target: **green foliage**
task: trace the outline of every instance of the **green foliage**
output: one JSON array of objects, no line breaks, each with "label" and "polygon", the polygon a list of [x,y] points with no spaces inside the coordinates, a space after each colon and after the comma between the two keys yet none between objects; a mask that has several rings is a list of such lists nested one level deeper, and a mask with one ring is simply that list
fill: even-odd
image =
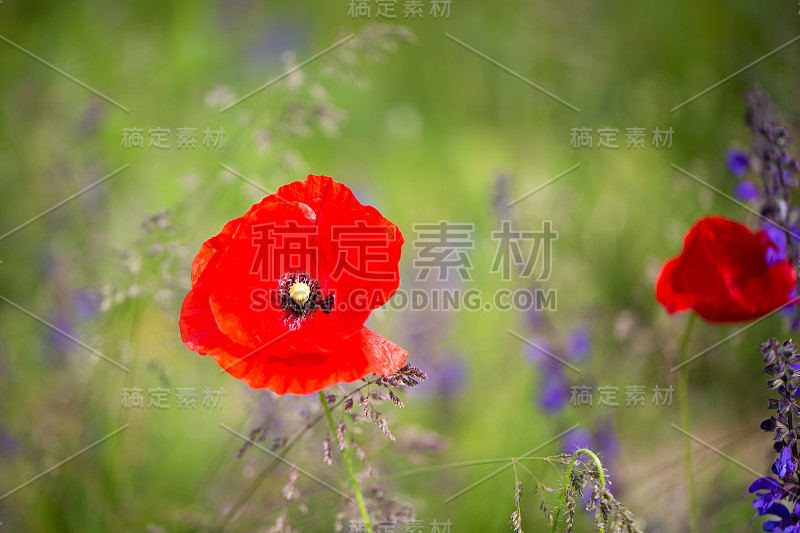
[{"label": "green foliage", "polygon": [[[450,19],[375,21],[347,17],[348,1],[307,4],[295,2],[13,2],[0,2],[0,35],[103,94],[107,100],[4,41],[0,43],[0,125],[1,235],[124,166],[123,170],[0,241],[0,295],[81,341],[79,345],[8,303],[0,302],[0,493],[8,492],[122,427],[126,428],[0,501],[0,521],[9,531],[162,532],[267,530],[276,523],[305,531],[328,530],[341,510],[341,499],[303,476],[293,480],[307,509],[281,494],[294,470],[281,463],[263,475],[273,458],[255,445],[237,459],[253,428],[265,429],[260,447],[286,453],[290,461],[346,491],[346,479],[322,457],[323,425],[307,426],[319,414],[305,398],[277,397],[245,387],[181,344],[177,321],[192,258],[202,242],[272,189],[311,173],[332,175],[397,224],[407,238],[401,266],[405,284],[413,280],[414,223],[444,220],[475,223],[474,279],[461,285],[487,293],[528,283],[490,274],[499,222],[491,201],[498,171],[510,174],[510,199],[521,196],[579,162],[581,167],[515,205],[510,214],[521,227],[551,220],[559,233],[549,287],[558,289],[558,310],[547,314],[547,331],[532,330],[524,313],[513,311],[432,312],[423,316],[426,342],[410,359],[436,381],[432,365],[446,354],[456,354],[467,370],[462,387],[446,394],[425,382],[388,414],[397,443],[372,430],[359,438],[382,484],[366,494],[368,502],[408,502],[426,526],[451,519],[454,530],[545,530],[547,520],[520,495],[531,474],[557,487],[559,472],[539,464],[516,478],[515,508],[510,510],[509,471],[446,503],[446,499],[490,472],[484,464],[403,476],[435,465],[513,457],[542,442],[545,456],[563,451],[553,437],[577,422],[590,429],[601,417],[614,417],[621,442],[615,492],[640,518],[664,531],[681,531],[683,470],[675,450],[682,436],[669,427],[677,407],[624,407],[626,385],[673,385],[680,321],[667,318],[653,299],[653,279],[661,260],[677,253],[686,227],[711,211],[746,220],[752,215],[672,170],[673,162],[728,192],[736,181],[724,171],[724,149],[749,140],[741,121],[741,93],[756,80],[796,117],[797,48],[776,54],[673,113],[670,109],[795,36],[796,5],[765,7],[743,0],[724,4],[599,2],[471,4],[454,0]],[[707,385],[693,391],[692,425],[708,440],[761,472],[767,463],[748,447],[761,390],[753,347],[768,336],[784,337],[785,324],[773,316],[695,362],[690,379]],[[557,414],[543,412],[535,402],[542,378],[513,331],[559,344],[575,322],[591,323],[594,354],[571,383],[620,386],[620,407],[569,407]],[[753,475],[707,450],[697,474],[702,531],[731,531],[748,523],[752,509],[739,501]],[[416,341],[409,311],[376,312],[369,324],[404,347]],[[620,149],[570,147],[571,129],[618,127]],[[456,43],[445,32],[581,109],[577,113]],[[698,352],[736,330],[699,326],[693,344]],[[649,139],[640,151],[623,147],[626,127],[644,127]],[[649,138],[654,128],[674,128],[672,148],[655,149]],[[146,138],[143,149],[123,147],[123,129],[141,128]],[[148,148],[150,128],[170,129],[169,149]],[[178,128],[197,128],[197,148],[177,148]],[[75,299],[82,290],[94,295],[98,314],[87,317]],[[122,391],[138,388],[144,393],[144,408],[125,408]],[[147,407],[150,389],[169,389],[168,408]],[[223,148],[203,147],[204,129],[225,130]],[[594,515],[576,507],[574,530],[592,531]],[[197,389],[197,407],[179,406],[179,389]],[[224,391],[222,408],[202,405],[205,391]],[[296,71],[222,112],[240,98],[300,64]],[[305,66],[304,61],[352,33],[353,38]],[[603,491],[600,508],[626,516]],[[284,437],[302,435],[289,450]]]}]

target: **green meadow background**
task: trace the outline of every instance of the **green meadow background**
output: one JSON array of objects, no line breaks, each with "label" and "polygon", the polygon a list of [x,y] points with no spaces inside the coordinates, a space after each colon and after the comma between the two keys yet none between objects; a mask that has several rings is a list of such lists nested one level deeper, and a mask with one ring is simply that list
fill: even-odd
[{"label": "green meadow background", "polygon": [[[557,309],[545,311],[387,310],[374,313],[369,326],[411,351],[410,360],[431,376],[420,388],[401,394],[406,408],[384,407],[398,442],[389,443],[373,425],[357,436],[380,477],[385,494],[413,506],[425,532],[448,520],[452,531],[506,531],[514,505],[514,473],[511,467],[451,501],[444,501],[506,463],[436,469],[452,463],[567,451],[568,437],[553,439],[575,424],[606,461],[614,494],[629,506],[647,532],[685,531],[687,499],[677,404],[653,406],[653,389],[677,385],[674,367],[686,316],[669,316],[654,300],[653,281],[663,260],[680,252],[683,233],[702,215],[717,213],[754,224],[754,215],[672,168],[673,163],[728,194],[737,181],[725,169],[725,150],[749,145],[742,94],[756,82],[770,93],[788,124],[799,124],[800,43],[784,48],[674,111],[677,106],[799,35],[798,6],[791,2],[556,2],[450,3],[448,17],[431,15],[432,0],[424,0],[422,18],[404,18],[405,1],[396,2],[396,19],[379,18],[373,1],[370,16],[350,17],[348,0],[326,2],[250,1],[28,2],[4,0],[0,4],[0,494],[0,531],[158,532],[269,531],[283,512],[295,531],[333,531],[342,499],[301,475],[302,506],[281,496],[290,469],[281,464],[262,480],[258,476],[273,460],[267,452],[252,447],[236,458],[249,431],[270,423],[263,448],[319,413],[315,397],[279,397],[249,388],[182,345],[178,329],[179,306],[189,287],[189,263],[203,241],[274,188],[312,173],[333,176],[399,226],[406,239],[401,266],[404,288],[437,286],[415,283],[415,224],[445,221],[474,224],[470,281],[449,280],[447,286],[484,293],[531,287],[531,279],[504,280],[491,271],[501,219],[532,230],[548,219],[557,233],[550,279],[534,286],[557,290]],[[757,472],[768,473],[773,458],[770,437],[759,430],[768,398],[757,345],[767,337],[790,338],[787,321],[775,315],[708,352],[690,366],[692,434]],[[701,444],[693,445],[702,532],[759,531],[749,499],[741,499],[756,475]],[[545,345],[581,369],[563,371],[567,384],[594,387],[594,405],[542,409],[539,399],[549,376],[520,337]],[[560,475],[548,462],[532,460],[517,472],[525,488],[521,505],[525,531],[547,529],[535,483],[558,488]],[[346,491],[341,456],[329,467],[322,460],[323,423],[318,425],[288,455],[288,461]],[[701,323],[694,330],[689,349],[696,354],[738,330]],[[591,345],[579,361],[569,350],[577,325]],[[570,146],[573,128],[592,128],[593,148]],[[625,148],[626,127],[645,129],[644,148]],[[618,128],[617,148],[597,147],[599,128]],[[644,386],[645,406],[626,406],[626,387]],[[196,148],[177,148],[179,128],[196,128]],[[197,389],[197,407],[180,408],[177,396],[180,388]],[[618,407],[597,404],[603,386],[618,387]],[[148,406],[151,388],[170,391],[164,410]],[[222,147],[203,146],[204,130],[224,130]],[[302,67],[221,113],[222,109],[301,63]],[[655,128],[673,131],[671,146],[652,146]],[[169,129],[166,148],[149,147],[154,128]],[[125,392],[142,389],[144,408],[125,407]],[[126,131],[142,129],[144,148],[125,147]],[[225,392],[220,406],[203,406],[204,390]],[[591,531],[591,516],[578,508],[576,530]],[[574,170],[508,208],[502,207],[568,170]],[[352,34],[348,42],[314,57]]]}]

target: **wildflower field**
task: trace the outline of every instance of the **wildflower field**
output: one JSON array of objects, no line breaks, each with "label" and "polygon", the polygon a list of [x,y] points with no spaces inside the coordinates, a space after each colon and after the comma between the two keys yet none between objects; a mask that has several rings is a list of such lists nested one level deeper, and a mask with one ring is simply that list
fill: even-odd
[{"label": "wildflower field", "polygon": [[474,4],[456,0],[219,1],[31,2],[1,0],[0,16],[0,532],[414,532],[800,532],[799,351],[791,341],[799,327],[800,210],[797,138],[800,134],[800,6],[792,2],[515,2]]}]

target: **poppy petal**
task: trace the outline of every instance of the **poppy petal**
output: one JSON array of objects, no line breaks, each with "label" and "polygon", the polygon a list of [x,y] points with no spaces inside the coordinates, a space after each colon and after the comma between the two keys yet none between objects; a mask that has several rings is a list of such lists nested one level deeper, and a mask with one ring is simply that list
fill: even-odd
[{"label": "poppy petal", "polygon": [[[267,388],[279,394],[307,394],[337,383],[353,381],[373,372],[386,376],[401,368],[409,353],[363,325],[370,312],[387,301],[399,286],[398,264],[403,240],[398,228],[372,207],[362,205],[347,187],[327,177],[310,175],[305,181],[290,183],[251,207],[245,215],[227,222],[218,235],[205,242],[192,263],[192,288],[184,300],[180,321],[181,337],[188,348],[215,359],[224,370],[255,388]],[[358,236],[381,255],[365,255],[340,238],[341,230],[356,228]],[[315,295],[310,306],[283,292],[299,283],[297,275],[310,284]],[[368,298],[355,301],[365,290]]]},{"label": "poppy petal", "polygon": [[234,342],[223,333],[218,326],[210,307],[206,287],[202,286],[193,289],[188,293],[183,303],[179,323],[182,339],[185,345],[192,350],[204,355],[213,355],[218,352],[223,352],[232,356],[241,357],[252,351],[252,348]]},{"label": "poppy petal", "polygon": [[193,287],[200,276],[212,260],[219,252],[224,251],[227,247],[231,237],[245,217],[239,217],[226,223],[218,235],[204,242],[200,250],[193,260],[191,268],[191,281]]},{"label": "poppy petal", "polygon": [[692,309],[699,315],[710,322],[736,322],[756,319],[786,304],[796,283],[796,270],[788,260],[771,265],[767,259],[768,253],[774,245],[762,231],[754,233],[747,227],[737,222],[720,217],[707,217],[698,221],[687,234],[681,254],[665,263],[656,281],[656,299],[671,313]]}]

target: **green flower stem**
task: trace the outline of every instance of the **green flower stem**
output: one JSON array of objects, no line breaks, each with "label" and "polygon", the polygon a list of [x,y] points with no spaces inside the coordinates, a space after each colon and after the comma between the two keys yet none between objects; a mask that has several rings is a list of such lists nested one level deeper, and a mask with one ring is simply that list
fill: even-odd
[{"label": "green flower stem", "polygon": [[[557,533],[561,510],[566,498],[566,494],[569,486],[572,470],[578,456],[582,454],[588,455],[594,462],[599,472],[599,479],[602,489],[605,489],[605,477],[602,463],[594,452],[588,449],[578,449],[572,455],[566,471],[564,481],[557,505],[554,514],[551,529],[551,533]],[[604,533],[604,524],[600,523],[599,532]]]},{"label": "green flower stem", "polygon": [[[232,508],[221,518],[221,522],[213,531],[223,531],[239,511],[281,461],[276,457],[248,487],[236,502]],[[320,422],[326,416],[322,414],[307,424],[289,443],[282,451],[281,457],[285,458],[289,451],[301,440],[303,436]],[[371,385],[374,382],[370,381],[355,390],[353,394],[357,393]],[[341,399],[333,406],[336,407],[344,403],[345,399]]]},{"label": "green flower stem", "polygon": [[688,367],[687,363],[689,338],[693,325],[696,320],[696,314],[692,312],[689,316],[682,339],[680,351],[679,388],[678,398],[682,421],[683,430],[688,434],[684,436],[684,457],[689,495],[689,509],[688,522],[690,533],[699,533],[697,514],[696,494],[693,473],[691,451],[692,442],[689,436],[690,417],[688,401]]},{"label": "green flower stem", "polygon": [[[354,471],[349,447],[345,446],[342,452],[347,469],[351,486],[367,533],[373,533],[370,520],[362,494]],[[331,438],[336,440],[336,426],[325,396],[322,391],[319,391],[319,396],[332,433]]]}]

